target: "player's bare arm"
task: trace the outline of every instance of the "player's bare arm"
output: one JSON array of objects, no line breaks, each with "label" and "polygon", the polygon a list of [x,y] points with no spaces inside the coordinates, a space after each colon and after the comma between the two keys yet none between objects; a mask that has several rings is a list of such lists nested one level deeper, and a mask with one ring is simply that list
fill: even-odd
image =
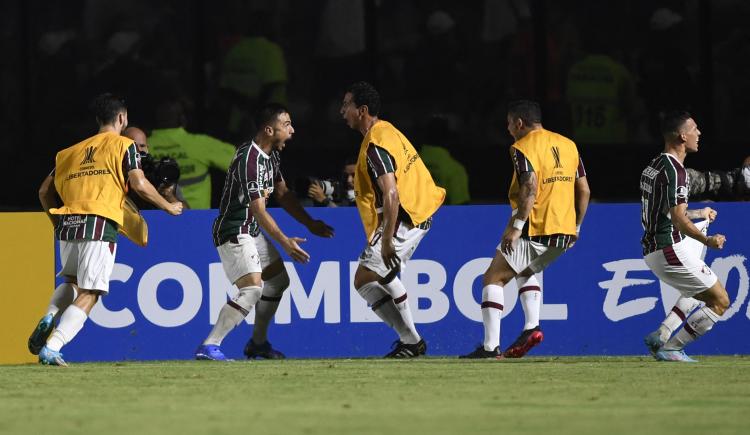
[{"label": "player's bare arm", "polygon": [[250,210],[260,226],[269,236],[279,243],[287,254],[295,261],[301,263],[307,263],[311,256],[298,245],[303,242],[307,239],[296,237],[288,237],[283,233],[265,207],[266,200],[263,196],[252,201],[250,205]]},{"label": "player's bare arm", "polygon": [[717,215],[717,211],[716,211],[709,207],[705,207],[701,209],[686,210],[687,217],[692,220],[699,219],[707,219],[711,222],[713,222]]},{"label": "player's bare arm", "polygon": [[519,221],[526,222],[530,215],[531,210],[535,202],[537,189],[537,177],[534,172],[529,171],[519,174],[518,179],[519,184],[518,199],[518,208],[517,212],[511,219],[503,234],[501,245],[502,252],[508,254],[513,252],[515,241],[519,239],[522,232],[522,225],[520,229],[514,222]]},{"label": "player's bare arm", "polygon": [[323,221],[313,219],[301,205],[296,195],[291,191],[283,180],[275,183],[274,192],[277,200],[284,210],[296,220],[306,227],[310,232],[316,236],[330,238],[334,236],[334,229]]},{"label": "player's bare arm", "polygon": [[382,216],[383,222],[382,245],[381,254],[386,266],[390,269],[394,269],[400,267],[400,260],[396,253],[393,241],[393,236],[395,232],[400,202],[394,173],[386,173],[377,178],[377,182],[379,187],[383,193],[383,211]]},{"label": "player's bare arm", "polygon": [[705,235],[693,224],[688,215],[687,208],[687,204],[683,203],[675,206],[670,209],[670,213],[672,222],[681,232],[694,239],[699,241],[709,247],[718,249],[722,249],[726,239],[724,235],[718,234],[707,236]]},{"label": "player's bare arm", "polygon": [[142,198],[168,213],[175,216],[181,214],[183,210],[183,205],[179,201],[170,203],[160,195],[154,186],[150,183],[141,169],[133,169],[128,172],[128,182],[131,188]]},{"label": "player's bare arm", "polygon": [[57,194],[54,183],[54,177],[50,176],[47,176],[40,186],[38,194],[40,202],[45,212],[52,223],[56,227],[59,221],[59,217],[50,213],[48,209],[54,208],[58,206],[57,199]]}]

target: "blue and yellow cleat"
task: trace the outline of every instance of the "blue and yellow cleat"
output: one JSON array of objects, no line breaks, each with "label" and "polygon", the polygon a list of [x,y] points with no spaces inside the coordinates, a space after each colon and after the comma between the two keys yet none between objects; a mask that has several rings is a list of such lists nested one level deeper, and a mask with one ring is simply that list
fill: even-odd
[{"label": "blue and yellow cleat", "polygon": [[696,363],[698,360],[693,359],[685,354],[684,350],[662,350],[657,351],[654,356],[658,361],[681,362]]},{"label": "blue and yellow cleat", "polygon": [[658,331],[654,331],[645,337],[644,342],[653,357],[654,356],[656,359],[656,353],[661,349],[665,342],[661,339],[661,335]]},{"label": "blue and yellow cleat", "polygon": [[54,328],[53,321],[54,317],[51,313],[46,315],[41,319],[28,339],[28,350],[34,355],[39,355],[40,351],[44,347],[49,336]]},{"label": "blue and yellow cleat", "polygon": [[229,360],[223,353],[218,345],[200,345],[197,349],[195,353],[195,359],[198,360],[229,361]]},{"label": "blue and yellow cleat", "polygon": [[64,361],[62,353],[48,349],[45,345],[41,349],[39,353],[39,363],[45,365],[54,365],[66,367],[69,365]]}]

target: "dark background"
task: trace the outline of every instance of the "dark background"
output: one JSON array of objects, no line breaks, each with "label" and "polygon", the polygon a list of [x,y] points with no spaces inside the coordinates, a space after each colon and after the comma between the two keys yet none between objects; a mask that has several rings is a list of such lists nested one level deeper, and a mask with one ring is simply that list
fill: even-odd
[{"label": "dark background", "polygon": [[700,153],[685,162],[696,169],[728,169],[737,167],[750,152],[744,128],[750,123],[750,111],[745,103],[750,91],[750,2],[735,0],[631,1],[515,0],[310,0],[202,1],[3,0],[0,4],[1,57],[0,62],[0,142],[5,182],[0,194],[1,210],[39,210],[36,190],[54,164],[54,153],[95,133],[96,125],[86,107],[92,96],[105,89],[121,93],[128,99],[130,124],[153,129],[153,108],[166,95],[179,95],[189,106],[188,130],[209,134],[236,144],[241,138],[226,129],[226,99],[220,85],[223,57],[243,35],[262,35],[282,48],[287,69],[286,96],[297,133],[284,152],[283,170],[288,179],[304,175],[335,177],[343,160],[357,151],[361,136],[347,128],[338,114],[344,88],[353,81],[369,80],[380,90],[384,105],[380,116],[396,124],[417,146],[428,140],[430,131],[422,127],[432,114],[442,114],[451,131],[441,135],[453,154],[468,170],[473,203],[504,202],[511,171],[507,148],[512,141],[505,128],[505,106],[510,99],[529,98],[542,102],[545,127],[575,138],[575,123],[581,120],[566,93],[570,67],[590,53],[604,54],[626,71],[633,94],[622,97],[628,132],[614,143],[589,143],[577,139],[589,176],[594,201],[637,201],[639,172],[663,146],[655,128],[659,110],[680,107],[692,112],[702,132]]}]

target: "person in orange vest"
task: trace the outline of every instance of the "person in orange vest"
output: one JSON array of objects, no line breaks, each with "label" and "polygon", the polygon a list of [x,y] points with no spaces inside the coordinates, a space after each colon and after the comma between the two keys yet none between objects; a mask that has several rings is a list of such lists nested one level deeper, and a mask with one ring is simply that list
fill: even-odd
[{"label": "person in orange vest", "polygon": [[[513,210],[491,263],[484,275],[481,307],[484,330],[484,343],[460,358],[487,358],[500,357],[500,325],[504,304],[504,286],[515,277],[519,290],[532,287],[539,293],[540,287],[535,276],[575,243],[588,206],[590,192],[582,162],[575,143],[568,138],[543,128],[541,109],[538,103],[526,99],[510,103],[507,114],[507,129],[515,140],[510,149],[514,172],[508,197]],[[543,337],[540,330],[526,329],[510,348],[509,356],[519,357],[530,349],[529,345],[536,345]],[[536,314],[538,323],[539,297],[526,301],[521,302],[531,304],[523,310],[527,314]],[[519,346],[525,347],[520,353],[513,349]]]},{"label": "person in orange vest", "polygon": [[349,127],[359,132],[364,136],[360,146],[354,177],[355,200],[363,223],[368,242],[360,257],[353,285],[378,316],[398,333],[399,339],[394,342],[394,349],[384,357],[391,358],[414,358],[426,353],[427,345],[416,329],[409,306],[405,287],[397,276],[432,225],[432,216],[445,200],[446,191],[435,184],[430,173],[409,140],[389,122],[379,119],[380,97],[376,89],[367,82],[359,82],[350,86],[344,96],[340,112]]},{"label": "person in orange vest", "polygon": [[[43,181],[39,191],[41,205],[55,226],[55,238],[59,240],[61,269],[60,274],[66,281],[55,290],[47,313],[40,321],[28,340],[28,346],[32,354],[38,354],[40,364],[67,366],[60,350],[79,333],[98,299],[109,292],[109,281],[115,262],[117,235],[125,222],[124,204],[129,186],[145,199],[171,215],[181,215],[183,206],[180,202],[169,202],[162,197],[144,175],[137,146],[133,140],[120,135],[128,123],[127,106],[122,98],[109,94],[102,94],[95,99],[92,106],[99,126],[97,134],[57,153],[54,171]],[[54,328],[54,316],[60,313],[59,322]],[[56,199],[57,195],[63,202],[61,207]]]}]

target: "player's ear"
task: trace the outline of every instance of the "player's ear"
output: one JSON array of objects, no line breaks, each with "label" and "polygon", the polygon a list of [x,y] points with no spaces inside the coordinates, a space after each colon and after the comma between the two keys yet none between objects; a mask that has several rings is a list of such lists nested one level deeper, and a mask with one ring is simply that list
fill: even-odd
[{"label": "player's ear", "polygon": [[362,117],[368,114],[369,112],[369,107],[366,105],[364,104],[360,106],[359,105],[358,110],[360,117]]},{"label": "player's ear", "polygon": [[270,125],[266,125],[264,128],[264,132],[269,136],[273,136],[274,130]]}]

